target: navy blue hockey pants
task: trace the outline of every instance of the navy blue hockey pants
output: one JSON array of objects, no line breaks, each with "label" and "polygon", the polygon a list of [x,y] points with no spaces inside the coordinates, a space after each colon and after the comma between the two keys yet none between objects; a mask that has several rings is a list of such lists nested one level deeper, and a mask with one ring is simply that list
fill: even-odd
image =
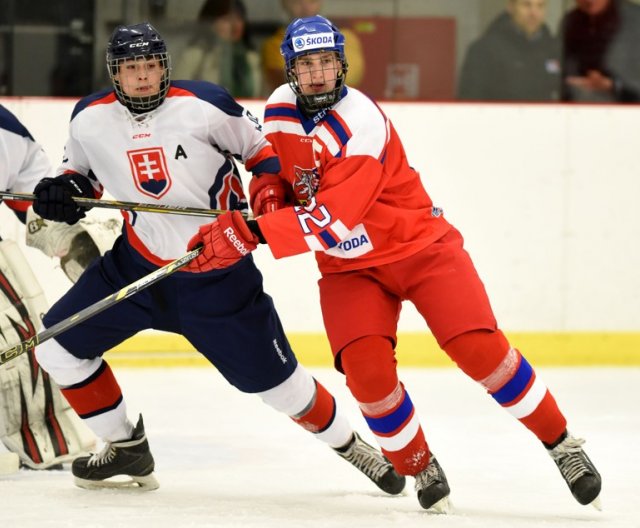
[{"label": "navy blue hockey pants", "polygon": [[[78,358],[90,359],[97,357],[143,329],[156,329],[181,334],[220,371],[227,381],[242,391],[252,393],[265,391],[278,385],[290,376],[295,369],[297,361],[285,335],[271,297],[263,291],[262,276],[250,255],[228,269],[202,273],[176,272],[155,284],[61,334],[55,338],[65,349]],[[92,263],[79,280],[46,314],[43,321],[47,328],[137,280],[157,268],[139,255],[121,236],[109,252]]]}]

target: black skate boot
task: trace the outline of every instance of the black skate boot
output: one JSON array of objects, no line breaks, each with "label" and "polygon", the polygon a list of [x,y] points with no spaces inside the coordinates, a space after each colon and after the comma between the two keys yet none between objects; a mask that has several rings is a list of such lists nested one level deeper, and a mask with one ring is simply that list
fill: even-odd
[{"label": "black skate boot", "polygon": [[383,491],[392,495],[396,495],[402,492],[405,486],[406,481],[405,477],[397,473],[390,462],[376,449],[364,441],[355,431],[353,438],[344,448],[334,449],[337,454],[349,462],[363,473]]},{"label": "black skate boot", "polygon": [[548,450],[550,455],[555,462],[575,499],[582,505],[592,504],[596,509],[601,509],[598,496],[601,490],[601,476],[582,448],[585,441],[567,434],[565,439],[552,449]]},{"label": "black skate boot", "polygon": [[[101,452],[75,459],[72,464],[72,473],[75,478],[75,484],[81,488],[90,489],[113,488],[137,488],[141,490],[153,490],[158,488],[159,484],[153,475],[154,465],[154,460],[149,448],[144,429],[143,421],[141,415],[130,439],[114,442],[106,443]],[[124,477],[119,479],[113,479],[113,477]]]},{"label": "black skate boot", "polygon": [[425,509],[430,510],[436,513],[448,513],[450,510],[450,504],[449,499],[450,489],[445,475],[440,465],[432,454],[428,466],[421,472],[415,476],[415,488],[420,505]]}]

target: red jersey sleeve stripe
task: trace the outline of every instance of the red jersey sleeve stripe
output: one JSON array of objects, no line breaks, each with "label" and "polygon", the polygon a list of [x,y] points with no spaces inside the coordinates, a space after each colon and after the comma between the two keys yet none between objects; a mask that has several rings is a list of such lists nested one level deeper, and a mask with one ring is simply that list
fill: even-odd
[{"label": "red jersey sleeve stripe", "polygon": [[4,203],[11,209],[15,211],[22,212],[26,212],[30,206],[32,202],[30,201],[8,200],[4,200]]},{"label": "red jersey sleeve stripe", "polygon": [[298,124],[301,123],[299,119],[294,117],[276,116],[269,116],[271,117],[266,117],[264,120],[265,124],[267,122],[271,123],[276,122],[290,122]]},{"label": "red jersey sleeve stripe", "polygon": [[[245,164],[245,168],[250,171],[255,172],[254,170],[259,166],[264,169],[257,172],[269,172],[278,173],[280,169],[279,161],[270,145],[267,145],[260,150],[256,155],[246,160]],[[265,170],[269,168],[275,168],[275,171]],[[276,167],[271,167],[274,163]]]},{"label": "red jersey sleeve stripe", "polygon": [[287,103],[268,105],[265,110],[264,115],[264,121],[284,121],[299,122],[300,118],[299,113],[295,105]]}]

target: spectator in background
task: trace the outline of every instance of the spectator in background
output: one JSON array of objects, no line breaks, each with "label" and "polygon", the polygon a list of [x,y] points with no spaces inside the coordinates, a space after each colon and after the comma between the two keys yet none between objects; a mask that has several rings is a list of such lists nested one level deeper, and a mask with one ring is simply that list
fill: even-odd
[{"label": "spectator in background", "polygon": [[561,32],[563,39],[563,100],[572,101],[613,102],[640,102],[640,7],[627,0],[575,0],[576,7],[567,13],[562,21]]},{"label": "spectator in background", "polygon": [[558,100],[560,96],[561,82],[560,52],[558,43],[545,23],[546,0],[508,0],[505,11],[492,22],[484,34],[469,47],[462,68],[459,82],[458,95],[460,99],[512,101],[516,100],[537,101],[547,101]]},{"label": "spectator in background", "polygon": [[[284,61],[280,52],[280,46],[284,37],[286,28],[284,25],[264,41],[261,52],[263,79],[265,87],[265,95],[269,95],[272,91],[286,81],[284,75]],[[349,86],[358,87],[364,77],[364,57],[361,43],[355,32],[343,27],[342,32],[345,37],[345,47],[349,62]],[[310,17],[320,14],[323,4],[322,0],[281,0],[282,7],[289,17],[287,24],[293,19]]]},{"label": "spectator in background", "polygon": [[173,70],[176,78],[209,81],[223,86],[235,97],[258,97],[261,92],[261,81],[259,54],[253,48],[247,30],[246,8],[241,0],[206,0],[198,15],[199,30],[180,57],[174,64]]},{"label": "spectator in background", "polygon": [[6,95],[10,94],[9,70],[11,66],[12,62],[9,51],[10,49],[9,34],[0,34],[0,96]]}]

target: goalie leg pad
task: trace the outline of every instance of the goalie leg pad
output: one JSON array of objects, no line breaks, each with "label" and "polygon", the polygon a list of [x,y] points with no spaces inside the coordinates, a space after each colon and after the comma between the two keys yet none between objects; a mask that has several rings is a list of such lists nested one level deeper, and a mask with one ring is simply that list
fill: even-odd
[{"label": "goalie leg pad", "polygon": [[2,404],[0,406],[0,438],[5,447],[19,456],[22,464],[35,469],[43,469],[70,461],[77,456],[91,450],[95,445],[95,437],[82,422],[63,397],[58,387],[43,370],[39,368],[33,357],[33,353],[29,352],[0,368],[0,391]]},{"label": "goalie leg pad", "polygon": [[[23,464],[36,469],[43,469],[69,460],[91,448],[95,444],[93,436],[71,409],[61,394],[59,388],[38,365],[32,351],[0,367],[0,439],[7,448],[19,456]],[[47,310],[47,303],[41,287],[22,253],[14,241],[0,241],[0,342],[4,340],[3,346],[11,346],[34,335],[41,326],[41,315]]]},{"label": "goalie leg pad", "polygon": [[39,331],[41,318],[48,308],[47,301],[40,284],[19,247],[13,240],[1,240],[0,245],[0,331],[7,345],[16,344]]}]

